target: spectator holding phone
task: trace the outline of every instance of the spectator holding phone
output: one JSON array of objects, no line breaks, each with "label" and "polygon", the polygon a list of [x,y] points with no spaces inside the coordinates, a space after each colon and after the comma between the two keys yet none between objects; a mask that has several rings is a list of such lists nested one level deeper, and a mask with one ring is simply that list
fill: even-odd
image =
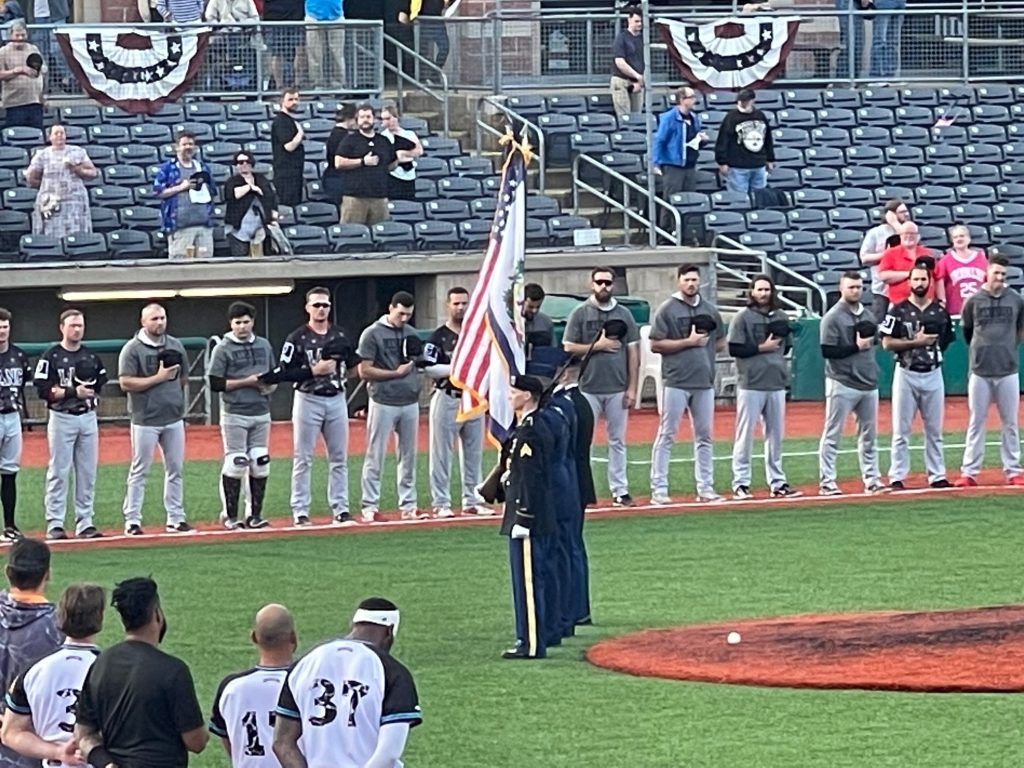
[{"label": "spectator holding phone", "polygon": [[195,258],[207,258],[213,255],[213,212],[216,189],[211,170],[207,164],[195,156],[197,146],[195,134],[183,130],[176,136],[175,157],[160,165],[154,181],[154,191],[161,200],[162,225],[168,240],[168,257],[172,259]]}]

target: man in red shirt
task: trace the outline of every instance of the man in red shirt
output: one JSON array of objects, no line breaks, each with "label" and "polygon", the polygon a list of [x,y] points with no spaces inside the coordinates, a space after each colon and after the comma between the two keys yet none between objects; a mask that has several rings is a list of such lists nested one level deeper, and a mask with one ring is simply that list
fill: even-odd
[{"label": "man in red shirt", "polygon": [[929,267],[932,277],[929,286],[928,299],[934,299],[935,291],[935,255],[928,249],[921,246],[918,227],[914,222],[908,221],[903,224],[900,234],[900,244],[890,248],[884,252],[878,265],[880,279],[886,283],[886,292],[891,306],[907,300],[910,295],[909,272],[920,259],[930,259]]}]

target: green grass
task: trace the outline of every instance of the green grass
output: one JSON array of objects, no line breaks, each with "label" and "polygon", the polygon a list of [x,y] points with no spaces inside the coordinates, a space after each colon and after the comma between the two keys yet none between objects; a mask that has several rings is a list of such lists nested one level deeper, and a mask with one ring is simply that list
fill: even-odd
[{"label": "green grass", "polygon": [[[793,613],[886,609],[928,609],[1019,602],[1019,554],[1024,543],[1019,498],[941,498],[672,516],[590,520],[587,530],[596,624],[538,663],[504,662],[497,656],[511,641],[512,624],[505,543],[491,526],[190,546],[181,540],[159,548],[63,552],[55,557],[53,595],[71,580],[92,580],[107,585],[132,574],[149,573],[160,582],[170,627],[166,648],[191,664],[205,709],[221,676],[252,663],[246,632],[253,613],[264,602],[283,601],[296,615],[302,649],[343,630],[358,599],[376,593],[396,600],[404,614],[395,654],[414,670],[426,720],[411,736],[405,764],[419,768],[478,766],[601,766],[607,768],[690,766],[1001,766],[1014,764],[1019,751],[1024,698],[988,695],[932,695],[744,688],[631,678],[591,667],[581,660],[585,647],[597,640],[645,627]],[[228,764],[216,744],[192,764],[212,767]],[[120,634],[111,619],[101,641],[113,643]]]}]

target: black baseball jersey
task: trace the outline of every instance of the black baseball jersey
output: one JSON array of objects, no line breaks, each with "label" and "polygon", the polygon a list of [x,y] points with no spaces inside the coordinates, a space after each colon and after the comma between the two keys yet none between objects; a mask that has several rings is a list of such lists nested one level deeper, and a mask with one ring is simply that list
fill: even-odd
[{"label": "black baseball jersey", "polygon": [[953,339],[952,321],[945,309],[937,302],[933,301],[922,310],[908,300],[890,306],[879,330],[882,335],[902,340],[913,339],[926,324],[941,329],[936,342],[926,347],[916,347],[895,353],[898,364],[909,370],[919,372],[928,372],[940,366],[942,361],[942,353]]},{"label": "black baseball jersey", "polygon": [[24,388],[30,381],[32,373],[27,354],[15,345],[9,345],[7,351],[0,353],[0,413],[7,413],[24,410]]},{"label": "black baseball jersey", "polygon": [[524,417],[512,435],[505,481],[505,508],[500,533],[508,536],[515,524],[528,528],[533,535],[552,533],[556,527],[552,482],[552,466],[554,462],[554,440],[549,430],[534,411]]},{"label": "black baseball jersey", "polygon": [[[442,325],[435,330],[428,339],[428,343],[433,344],[438,350],[436,364],[450,365],[452,361],[452,355],[460,334],[452,330],[446,325]],[[461,392],[459,388],[453,386],[448,378],[434,380],[434,388],[448,392]]]},{"label": "black baseball jersey", "polygon": [[325,334],[318,334],[307,324],[298,328],[287,337],[280,354],[280,362],[282,370],[282,380],[294,382],[294,389],[306,393],[324,396],[333,396],[344,392],[345,370],[358,364],[359,360],[354,354],[354,346],[349,344],[353,351],[348,359],[339,364],[335,373],[327,376],[313,376],[310,369],[321,357],[323,349],[327,344],[335,340],[348,340],[343,331],[336,326],[331,325]]},{"label": "black baseball jersey", "polygon": [[[64,413],[81,414],[97,408],[100,391],[108,380],[108,374],[99,357],[83,345],[74,351],[68,351],[60,343],[45,352],[36,365],[33,382],[41,399],[46,401],[49,409]],[[77,384],[89,384],[96,395],[83,400],[77,397],[76,388]]]}]

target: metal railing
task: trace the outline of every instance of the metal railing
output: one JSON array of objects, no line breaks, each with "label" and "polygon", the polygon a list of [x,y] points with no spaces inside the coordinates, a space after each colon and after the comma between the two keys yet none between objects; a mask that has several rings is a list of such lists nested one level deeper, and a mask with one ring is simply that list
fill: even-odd
[{"label": "metal railing", "polygon": [[[499,138],[504,136],[508,126],[518,137],[524,128],[530,132],[529,138],[532,144],[535,140],[534,152],[538,162],[538,191],[545,193],[547,189],[545,138],[544,133],[538,125],[527,118],[517,113],[493,97],[482,97],[477,103],[474,131],[476,149],[479,154],[486,150],[482,141],[484,133]],[[488,119],[496,115],[500,115],[505,119],[497,127]]]},{"label": "metal railing", "polygon": [[[385,35],[383,40],[386,45],[393,46],[396,51],[396,64],[384,59],[383,64],[386,71],[393,73],[397,79],[397,98],[399,111],[404,115],[406,94],[401,84],[406,83],[416,90],[439,103],[442,115],[444,135],[448,135],[450,126],[449,111],[449,86],[447,74],[435,62],[392,37]],[[412,66],[412,73],[406,71],[410,62]],[[423,68],[430,73],[429,77],[423,75]],[[435,79],[438,85],[436,90],[432,83]]]},{"label": "metal railing", "polygon": [[[759,272],[772,275],[776,282],[776,294],[785,309],[808,316],[818,316],[813,300],[816,295],[821,301],[822,313],[827,307],[827,294],[819,285],[769,257],[765,251],[751,248],[726,235],[716,234],[712,241],[712,245],[718,255],[717,268],[726,274],[749,281],[753,275],[734,264],[723,263],[722,256],[737,256],[755,262]],[[777,277],[780,273],[799,284],[793,285],[778,282]],[[802,297],[804,301],[795,301],[785,294],[796,294]],[[722,248],[716,244],[721,242],[728,247]]]},{"label": "metal railing", "polygon": [[[606,211],[615,210],[622,214],[625,245],[631,244],[631,221],[639,224],[642,229],[650,231],[653,227],[649,211],[651,199],[647,188],[588,155],[580,154],[573,159],[572,172],[572,196],[574,213],[580,214],[580,192],[589,193],[604,203]],[[679,246],[678,234],[681,230],[682,220],[679,210],[659,197],[653,197],[654,209],[666,213],[674,225],[670,231],[655,223],[653,229],[656,236],[674,245]],[[614,194],[610,183],[601,190],[580,177],[580,171],[581,165],[592,169],[607,182],[612,182],[621,186],[622,200]],[[640,209],[636,210],[630,200],[635,200]]]}]

